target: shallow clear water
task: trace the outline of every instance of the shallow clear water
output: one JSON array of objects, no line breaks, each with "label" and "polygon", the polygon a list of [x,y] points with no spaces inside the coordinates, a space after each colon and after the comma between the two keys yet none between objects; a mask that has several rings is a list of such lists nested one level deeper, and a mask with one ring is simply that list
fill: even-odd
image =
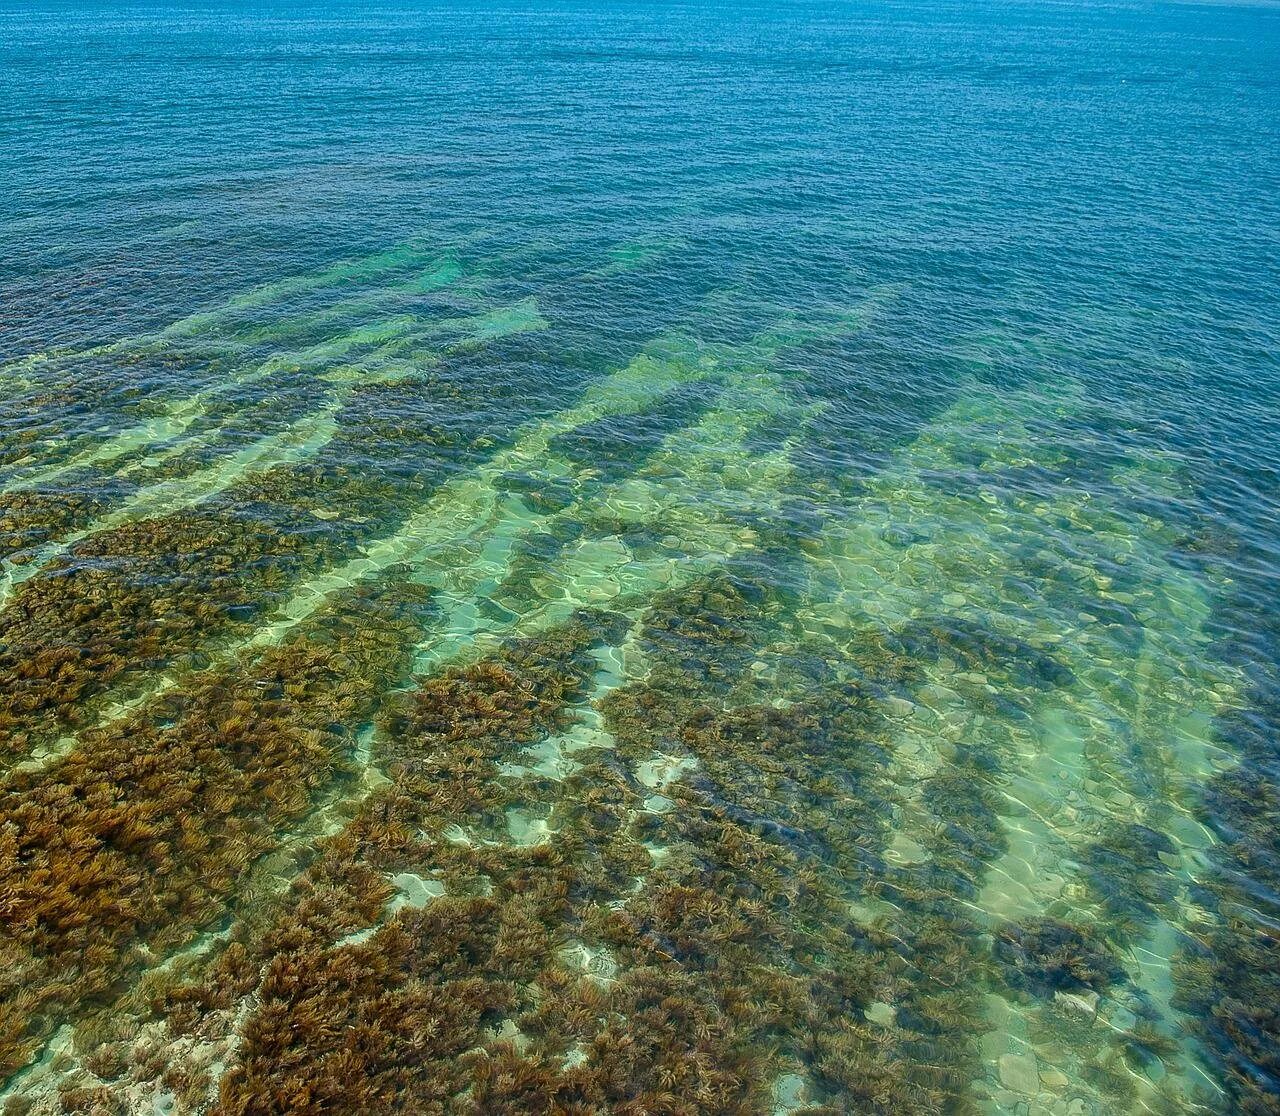
[{"label": "shallow clear water", "polygon": [[0,1073],[6,1112],[713,1112],[1264,1113],[1280,1107],[1280,608],[1280,9],[1271,4],[560,4],[497,6],[0,4]]}]

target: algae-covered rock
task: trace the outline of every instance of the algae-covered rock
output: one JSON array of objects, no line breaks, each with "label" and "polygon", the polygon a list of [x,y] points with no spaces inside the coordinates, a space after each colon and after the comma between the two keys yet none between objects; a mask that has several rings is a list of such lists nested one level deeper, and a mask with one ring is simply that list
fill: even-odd
[{"label": "algae-covered rock", "polygon": [[1012,986],[1025,989],[1038,995],[1051,997],[1058,991],[1102,991],[1124,978],[1124,970],[1105,941],[1086,930],[1052,918],[1042,918],[1006,925],[997,932],[994,949],[997,957],[1004,965],[1006,978]]}]

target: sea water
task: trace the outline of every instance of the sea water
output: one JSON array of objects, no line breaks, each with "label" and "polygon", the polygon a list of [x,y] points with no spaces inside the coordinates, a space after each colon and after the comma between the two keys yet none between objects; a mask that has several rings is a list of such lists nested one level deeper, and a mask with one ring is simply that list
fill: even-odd
[{"label": "sea water", "polygon": [[1280,607],[1280,9],[1269,3],[777,3],[74,3],[0,3],[0,1084],[5,1112],[700,1112],[1267,1113],[1280,1107]]}]

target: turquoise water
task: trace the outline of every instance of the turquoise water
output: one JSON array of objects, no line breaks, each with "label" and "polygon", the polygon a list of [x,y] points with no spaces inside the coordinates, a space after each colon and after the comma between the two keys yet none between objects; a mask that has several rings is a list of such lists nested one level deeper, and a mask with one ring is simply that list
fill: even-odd
[{"label": "turquoise water", "polygon": [[167,1113],[1268,1113],[1280,1109],[1280,156],[1280,9],[1271,4],[1004,3],[351,5],[0,3],[0,1089],[4,1112]]}]

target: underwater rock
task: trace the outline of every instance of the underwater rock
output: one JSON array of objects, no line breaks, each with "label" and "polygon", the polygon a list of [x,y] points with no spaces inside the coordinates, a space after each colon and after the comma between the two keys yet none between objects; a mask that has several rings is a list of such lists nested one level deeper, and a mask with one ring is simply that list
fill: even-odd
[{"label": "underwater rock", "polygon": [[893,1026],[896,1021],[896,1011],[893,1006],[881,1001],[874,1002],[865,1010],[864,1015],[868,1021],[884,1027]]},{"label": "underwater rock", "polygon": [[1031,1053],[1022,1054],[1006,1053],[999,1058],[999,1073],[1001,1084],[1012,1092],[1033,1096],[1040,1092],[1040,1078],[1037,1057]]}]

